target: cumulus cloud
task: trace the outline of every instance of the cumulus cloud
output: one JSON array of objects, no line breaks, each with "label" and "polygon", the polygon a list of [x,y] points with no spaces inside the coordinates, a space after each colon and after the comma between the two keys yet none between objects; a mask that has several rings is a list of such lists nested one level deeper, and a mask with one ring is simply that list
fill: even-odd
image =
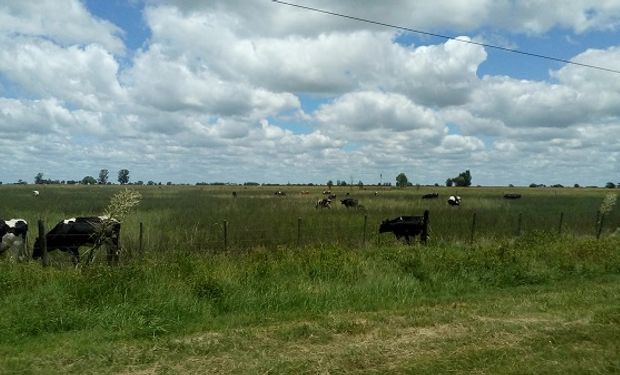
[{"label": "cumulus cloud", "polygon": [[125,48],[121,36],[123,32],[119,27],[108,21],[94,17],[79,0],[43,0],[39,1],[5,0],[0,5],[0,34],[12,36],[18,35],[44,38],[63,46],[97,44],[114,53],[123,53]]},{"label": "cumulus cloud", "polygon": [[[29,175],[7,177],[29,179],[40,168],[48,175],[67,173],[65,165],[72,165],[70,179],[95,174],[100,168],[135,168],[134,179],[161,179],[182,181],[251,180],[262,182],[319,182],[353,175],[372,183],[381,172],[391,176],[411,167],[422,182],[439,182],[470,168],[477,183],[529,181],[528,173],[544,176],[580,174],[574,178],[599,182],[601,175],[617,173],[619,164],[620,85],[609,73],[571,65],[549,72],[549,79],[520,79],[497,75],[480,76],[480,65],[492,63],[484,47],[452,40],[426,40],[424,45],[402,43],[409,36],[393,29],[300,10],[267,1],[217,0],[213,1],[181,0],[174,1],[146,0],[143,19],[151,34],[140,49],[125,55],[121,28],[90,13],[83,2],[64,0],[32,3],[14,0],[0,4],[0,146],[13,156],[8,170],[29,170]],[[303,4],[401,25],[431,30],[448,30],[455,35],[497,35],[510,44],[514,34],[543,35],[550,30],[569,30],[574,34],[615,29],[620,18],[620,6],[612,2],[574,1],[559,8],[542,1],[500,2],[490,0],[427,2],[395,1],[391,2],[303,0]],[[574,61],[620,69],[619,46],[585,50],[573,57]],[[76,153],[89,156],[78,162],[70,157]]]}]

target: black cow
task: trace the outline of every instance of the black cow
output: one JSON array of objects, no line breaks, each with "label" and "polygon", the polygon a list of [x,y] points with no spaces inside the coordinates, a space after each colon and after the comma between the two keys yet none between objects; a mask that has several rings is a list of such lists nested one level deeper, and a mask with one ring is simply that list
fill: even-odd
[{"label": "black cow", "polygon": [[503,197],[506,199],[519,199],[521,198],[521,194],[515,193],[508,193],[503,195]]},{"label": "black cow", "polygon": [[26,220],[22,219],[16,219],[4,220],[0,219],[0,254],[1,254],[8,249],[14,248],[12,247],[18,248],[18,257],[22,258],[26,252],[26,239],[28,228],[28,224]]},{"label": "black cow", "polygon": [[[70,253],[74,264],[78,264],[80,260],[79,248],[83,246],[92,246],[89,257],[91,261],[95,250],[101,246],[106,245],[108,251],[107,256],[108,263],[117,262],[118,260],[120,232],[121,224],[117,220],[106,217],[78,217],[65,220],[60,222],[45,235],[48,251],[59,250]],[[36,259],[40,258],[43,254],[42,246],[40,238],[37,239],[34,245],[32,257]]]},{"label": "black cow", "polygon": [[425,210],[423,216],[401,216],[397,218],[389,220],[384,220],[380,225],[378,233],[393,232],[398,240],[404,237],[407,244],[409,244],[411,238],[415,238],[416,235],[420,235],[420,238],[423,243],[426,243],[428,238],[428,225],[429,211]]},{"label": "black cow", "polygon": [[357,208],[358,206],[358,200],[351,197],[346,197],[345,199],[341,200],[341,204],[342,204],[347,208]]},{"label": "black cow", "polygon": [[273,195],[278,196],[286,196],[286,193],[282,191],[277,191],[273,193],[275,194]]},{"label": "black cow", "polygon": [[424,194],[422,197],[422,199],[436,199],[440,196],[439,195],[438,193],[431,193],[427,194]]}]

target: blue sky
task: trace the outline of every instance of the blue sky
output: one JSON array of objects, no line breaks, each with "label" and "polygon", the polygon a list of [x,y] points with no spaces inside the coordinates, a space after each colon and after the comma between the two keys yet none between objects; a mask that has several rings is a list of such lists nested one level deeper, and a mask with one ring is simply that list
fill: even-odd
[{"label": "blue sky", "polygon": [[[0,146],[13,157],[0,168],[0,182],[31,181],[39,171],[47,178],[66,180],[98,175],[99,169],[129,169],[131,181],[213,182],[324,183],[329,180],[393,181],[403,171],[414,184],[441,183],[469,168],[475,185],[527,185],[531,183],[597,185],[620,181],[620,74],[582,67],[320,14],[266,0],[162,1],[43,0],[39,2],[8,0],[0,6]],[[620,1],[545,1],[515,2],[484,0],[431,2],[298,0],[299,4],[400,26],[620,70]]]}]

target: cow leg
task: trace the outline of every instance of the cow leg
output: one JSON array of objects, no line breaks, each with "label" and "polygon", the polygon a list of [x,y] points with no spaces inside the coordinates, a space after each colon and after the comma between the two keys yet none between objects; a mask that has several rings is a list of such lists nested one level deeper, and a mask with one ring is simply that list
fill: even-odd
[{"label": "cow leg", "polygon": [[76,247],[73,247],[68,249],[69,253],[70,252],[73,264],[77,267],[78,266],[80,262],[80,258],[79,249]]}]

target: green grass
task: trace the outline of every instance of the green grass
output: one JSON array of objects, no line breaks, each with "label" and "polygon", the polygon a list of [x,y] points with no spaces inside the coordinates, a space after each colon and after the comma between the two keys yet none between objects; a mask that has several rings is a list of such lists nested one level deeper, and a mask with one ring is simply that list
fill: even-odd
[{"label": "green grass", "polygon": [[204,255],[175,251],[168,254],[154,253],[113,268],[98,265],[77,269],[5,262],[0,265],[0,373],[111,373],[143,370],[159,372],[291,373],[308,372],[413,372],[556,373],[565,372],[612,373],[620,368],[617,353],[620,330],[620,238],[557,238],[541,232],[528,237],[472,247],[453,245],[367,247],[353,250],[337,246],[261,249],[250,252]]},{"label": "green grass", "polygon": [[[76,269],[70,266],[67,254],[53,254],[52,267],[42,268],[38,262],[18,263],[6,256],[0,260],[0,373],[619,373],[620,361],[617,355],[620,334],[620,235],[611,233],[620,225],[618,206],[611,211],[600,239],[595,238],[596,211],[608,189],[521,189],[522,201],[503,201],[503,189],[474,188],[457,192],[464,197],[464,207],[451,210],[443,200],[426,202],[419,197],[430,190],[453,194],[454,189],[383,189],[377,197],[369,190],[350,190],[366,207],[365,211],[351,211],[338,206],[331,210],[314,210],[314,199],[320,195],[319,187],[306,196],[288,187],[288,197],[274,197],[271,188],[239,188],[237,200],[231,197],[232,187],[138,187],[144,198],[138,210],[123,223],[122,242],[124,251],[120,267],[108,267],[100,263]],[[65,217],[100,214],[118,186],[43,186],[38,200],[30,196],[31,187],[0,186],[2,217],[23,217],[35,228],[39,218],[49,227]],[[391,235],[378,236],[377,227],[382,219],[431,209],[431,240],[428,246],[398,244]],[[475,211],[478,217],[474,244],[469,243],[471,216]],[[138,225],[144,223],[144,252],[138,253]],[[223,248],[223,220],[229,223],[228,251]],[[557,235],[559,212],[565,213],[563,235]],[[519,212],[522,216],[521,235],[515,232]],[[367,236],[363,242],[364,215],[367,215]],[[36,229],[30,230],[30,244],[36,235]],[[301,235],[298,237],[298,218],[301,218]]]}]

